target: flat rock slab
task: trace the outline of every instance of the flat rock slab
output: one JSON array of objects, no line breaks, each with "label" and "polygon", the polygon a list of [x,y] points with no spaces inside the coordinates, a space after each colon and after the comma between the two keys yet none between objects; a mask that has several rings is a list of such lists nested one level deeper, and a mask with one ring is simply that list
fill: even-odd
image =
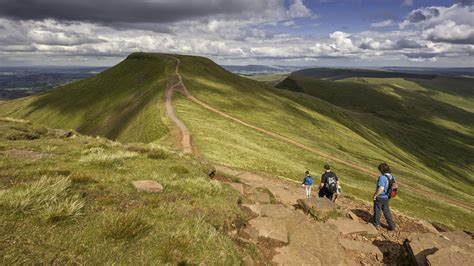
[{"label": "flat rock slab", "polygon": [[444,265],[453,266],[470,265],[474,265],[474,255],[473,250],[467,250],[460,248],[456,246],[452,246],[447,248],[442,248],[434,253],[427,256],[426,259],[429,265]]},{"label": "flat rock slab", "polygon": [[361,222],[349,219],[337,219],[339,220],[332,219],[328,219],[327,223],[335,225],[340,233],[344,235],[355,233],[362,233],[371,235],[375,235],[379,233],[378,232],[376,228],[371,224],[363,222]]},{"label": "flat rock slab", "polygon": [[244,185],[241,183],[226,183],[231,187],[237,191],[242,195],[244,194]]},{"label": "flat rock slab", "polygon": [[133,186],[137,189],[138,192],[148,192],[157,193],[163,191],[163,189],[162,185],[155,181],[151,180],[141,180],[139,181],[134,181],[132,182]]},{"label": "flat rock slab", "polygon": [[334,226],[328,224],[315,222],[307,219],[307,216],[301,213],[302,217],[295,215],[296,221],[288,223],[289,245],[277,248],[275,251],[279,253],[273,257],[272,262],[278,265],[347,265],[348,261],[344,259],[344,250],[339,239],[339,234]]},{"label": "flat rock slab", "polygon": [[260,215],[264,217],[269,217],[279,219],[285,219],[293,215],[293,213],[284,206],[279,204],[263,204],[261,205],[260,206]]},{"label": "flat rock slab", "polygon": [[259,203],[270,203],[271,201],[270,195],[264,192],[262,192],[256,191],[255,193],[249,196],[249,198],[254,200],[255,201]]},{"label": "flat rock slab", "polygon": [[442,235],[430,233],[414,233],[408,237],[404,244],[409,253],[412,261],[418,265],[426,265],[432,261],[434,265],[467,265],[472,264],[474,251],[474,241],[472,237],[460,231],[456,232],[450,232],[442,233]]},{"label": "flat rock slab", "polygon": [[288,233],[287,228],[285,223],[280,220],[268,217],[258,217],[249,221],[249,226],[257,231],[259,237],[263,237],[271,239],[280,242],[284,243],[288,243]]},{"label": "flat rock slab", "polygon": [[383,258],[383,254],[377,246],[372,245],[365,242],[348,239],[341,239],[341,243],[344,248],[344,249],[349,250],[356,251],[362,253],[377,255],[375,256],[380,260],[384,259]]}]

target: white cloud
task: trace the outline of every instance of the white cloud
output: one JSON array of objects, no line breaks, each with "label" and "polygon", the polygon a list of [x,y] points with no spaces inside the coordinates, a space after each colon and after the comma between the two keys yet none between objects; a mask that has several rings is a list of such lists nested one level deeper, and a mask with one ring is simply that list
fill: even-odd
[{"label": "white cloud", "polygon": [[389,20],[380,21],[380,22],[373,23],[369,26],[374,27],[386,27],[390,26],[395,25],[395,22],[394,21],[389,19]]}]

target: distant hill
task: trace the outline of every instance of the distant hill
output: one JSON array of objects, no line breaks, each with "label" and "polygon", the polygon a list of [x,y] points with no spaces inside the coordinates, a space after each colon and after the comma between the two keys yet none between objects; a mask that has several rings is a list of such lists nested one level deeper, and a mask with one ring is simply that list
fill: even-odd
[{"label": "distant hill", "polygon": [[453,76],[474,76],[474,68],[472,67],[459,67],[451,68],[417,67],[384,67],[380,69],[382,69],[391,71],[408,73],[427,74],[432,75]]},{"label": "distant hill", "polygon": [[135,55],[131,55],[121,63],[94,76],[77,82],[58,87],[54,90],[24,98],[14,100],[0,106],[0,113],[6,116],[20,117],[56,128],[70,128],[75,129],[82,133],[92,135],[98,135],[126,142],[150,142],[158,139],[166,135],[167,129],[162,120],[154,118],[160,111],[159,105],[166,85],[168,74],[173,71],[173,60],[167,57],[153,58],[139,58]]},{"label": "distant hill", "polygon": [[356,77],[373,78],[412,78],[429,79],[433,79],[437,75],[414,73],[397,72],[386,70],[364,69],[340,68],[309,68],[293,72],[293,75],[321,79],[327,79],[336,80]]},{"label": "distant hill", "polygon": [[236,65],[223,65],[222,67],[227,70],[234,73],[242,75],[248,75],[250,76],[262,74],[271,74],[288,73],[301,69],[301,67],[293,66],[274,66],[252,65],[246,65],[242,66]]}]

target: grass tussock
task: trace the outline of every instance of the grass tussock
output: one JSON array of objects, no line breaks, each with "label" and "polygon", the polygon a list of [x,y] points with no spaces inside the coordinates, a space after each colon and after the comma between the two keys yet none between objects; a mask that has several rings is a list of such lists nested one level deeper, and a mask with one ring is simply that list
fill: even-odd
[{"label": "grass tussock", "polygon": [[6,210],[14,213],[31,214],[39,214],[44,220],[53,222],[80,215],[84,205],[84,201],[70,191],[71,181],[65,177],[53,178],[44,176],[38,180],[28,185],[16,187],[12,189],[4,191],[0,200],[0,207]]},{"label": "grass tussock", "polygon": [[151,159],[158,160],[163,160],[168,158],[168,154],[163,150],[161,150],[155,149],[157,150],[152,150],[147,153],[147,157]]},{"label": "grass tussock", "polygon": [[106,217],[102,224],[102,231],[105,236],[115,239],[132,239],[140,235],[145,233],[151,229],[152,225],[147,222],[143,217],[143,214],[139,214],[138,212],[133,212],[129,213],[118,213],[112,214]]},{"label": "grass tussock", "polygon": [[69,178],[73,184],[83,184],[96,183],[97,181],[95,178],[89,175],[80,173],[77,173],[70,175]]},{"label": "grass tussock", "polygon": [[127,151],[107,151],[101,147],[93,147],[83,152],[83,156],[79,160],[79,162],[84,163],[112,164],[121,162],[124,160],[134,158],[138,156],[139,154],[135,152]]}]

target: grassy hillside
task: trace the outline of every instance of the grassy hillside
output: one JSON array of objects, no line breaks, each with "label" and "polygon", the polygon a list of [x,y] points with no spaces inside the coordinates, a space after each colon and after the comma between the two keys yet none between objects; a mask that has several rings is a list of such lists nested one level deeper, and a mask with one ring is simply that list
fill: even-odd
[{"label": "grassy hillside", "polygon": [[[395,171],[399,178],[414,187],[460,199],[473,205],[473,192],[472,160],[469,156],[472,152],[472,135],[453,133],[448,129],[440,128],[427,122],[420,125],[408,120],[406,125],[395,124],[391,125],[378,116],[377,111],[388,116],[393,115],[400,111],[411,113],[403,107],[407,104],[393,99],[392,112],[387,112],[381,108],[370,114],[360,111],[364,109],[364,97],[359,97],[361,104],[352,109],[347,109],[323,99],[296,92],[275,89],[248,79],[234,75],[220,68],[208,59],[196,57],[180,57],[182,62],[180,72],[187,87],[193,95],[202,101],[220,110],[251,124],[270,130],[364,167],[375,171],[375,166],[381,161],[386,161],[394,165]],[[298,180],[302,171],[307,168],[318,173],[323,163],[328,162],[333,164],[344,179],[348,192],[361,198],[369,198],[372,191],[374,178],[345,165],[336,163],[330,158],[318,156],[236,124],[231,121],[216,115],[184,99],[177,99],[176,106],[179,114],[194,134],[193,139],[201,153],[213,161],[224,163],[228,165]],[[458,226],[474,227],[472,223],[464,219],[465,215],[472,217],[472,212],[436,202],[423,195],[419,195],[408,187],[401,201],[395,205],[398,209],[412,214]],[[453,135],[452,139],[438,143],[433,137],[440,139],[441,132]],[[396,96],[375,93],[368,96],[380,97],[380,100],[396,98]],[[454,158],[445,158],[444,153],[440,153],[445,147]],[[471,118],[458,117],[459,124],[466,124]],[[372,125],[379,122],[388,127],[380,130]],[[466,111],[448,109],[458,115],[463,116]],[[341,94],[341,102],[347,96],[354,96],[358,92],[347,95]],[[427,206],[422,212],[416,206]],[[401,134],[401,138],[395,138],[394,134]],[[365,86],[360,86],[359,90],[366,90]],[[450,122],[450,117],[441,116]],[[415,149],[409,146],[418,143]],[[436,134],[430,134],[434,128]],[[419,130],[422,134],[416,134]]]},{"label": "grassy hillside", "polygon": [[133,54],[119,64],[93,77],[59,87],[51,91],[37,95],[8,102],[0,105],[0,114],[35,121],[56,128],[71,128],[85,134],[105,136],[111,139],[115,139],[125,142],[150,142],[161,138],[167,134],[167,128],[158,114],[162,111],[161,104],[168,75],[174,70],[174,60],[167,57],[162,57],[151,59],[141,58],[139,54]]},{"label": "grassy hillside", "polygon": [[[61,131],[52,130],[29,122],[10,119],[0,119],[0,265],[27,264],[118,264],[123,265],[138,264],[186,264],[231,265],[241,264],[244,256],[255,256],[251,244],[244,249],[227,235],[230,223],[236,219],[242,219],[246,217],[238,206],[238,193],[228,186],[207,177],[208,166],[153,145],[133,144],[125,145],[105,139],[88,137],[79,135],[71,138],[64,138]],[[133,188],[131,181],[144,179],[156,180],[164,186],[163,192],[158,194],[140,193]]]},{"label": "grassy hillside", "polygon": [[[299,148],[294,145],[267,135],[209,111],[184,97],[176,95],[173,102],[176,112],[193,133],[192,140],[198,154],[213,162],[299,181],[303,172],[308,169],[318,176],[324,163],[330,163],[341,178],[347,195],[369,200],[372,193],[376,177],[340,161],[348,162],[375,173],[377,164],[384,160],[392,165],[396,176],[406,185],[402,187],[400,198],[394,202],[394,208],[407,214],[442,223],[449,226],[474,230],[474,214],[469,210],[450,204],[434,196],[457,199],[469,205],[474,206],[473,147],[473,123],[472,113],[414,90],[399,88],[397,84],[390,86],[366,82],[318,80],[291,76],[283,81],[284,89],[278,89],[257,81],[232,74],[206,58],[190,56],[177,56],[181,61],[179,71],[186,86],[193,96],[217,109],[252,125],[271,131],[329,155],[324,156]],[[130,120],[120,119],[112,124],[123,125],[118,138],[127,141],[153,141],[167,133],[162,122],[162,87],[174,69],[175,63],[170,57],[156,54],[135,54],[109,71],[123,68],[122,72],[110,72],[109,81],[102,80],[100,75],[92,79],[103,86],[114,80],[120,84],[124,73],[136,78],[140,72],[157,75],[148,79],[148,85],[138,86],[137,79],[128,81],[138,90],[150,89],[156,98],[147,101]],[[0,104],[0,114],[41,120],[52,109],[47,103],[53,95],[67,94],[66,86],[52,93]],[[70,108],[54,113],[58,121],[69,122],[68,118],[77,116]],[[106,101],[116,105],[115,110],[123,110],[118,97],[114,97]],[[44,98],[44,104],[34,112],[32,107]],[[135,138],[135,131],[149,137]],[[101,135],[111,137],[108,131],[99,131]],[[88,129],[88,120],[80,119]],[[100,122],[96,128],[103,129]]]}]

